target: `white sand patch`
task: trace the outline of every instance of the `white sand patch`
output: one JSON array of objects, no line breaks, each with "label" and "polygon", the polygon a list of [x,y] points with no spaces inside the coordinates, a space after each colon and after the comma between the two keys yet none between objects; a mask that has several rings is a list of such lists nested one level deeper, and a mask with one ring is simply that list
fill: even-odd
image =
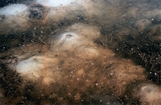
[{"label": "white sand patch", "polygon": [[7,6],[0,9],[0,15],[6,15],[7,16],[12,15],[16,15],[20,13],[21,13],[27,9],[27,6],[23,4],[13,4],[8,6]]},{"label": "white sand patch", "polygon": [[52,7],[62,6],[72,4],[70,3],[77,1],[75,0],[37,0],[37,2],[45,6]]}]

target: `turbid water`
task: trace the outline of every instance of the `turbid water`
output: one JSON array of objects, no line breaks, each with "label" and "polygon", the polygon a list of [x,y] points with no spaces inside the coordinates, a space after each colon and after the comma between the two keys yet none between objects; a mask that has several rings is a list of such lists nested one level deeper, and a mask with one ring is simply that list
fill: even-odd
[{"label": "turbid water", "polygon": [[161,73],[160,69],[161,61],[161,43],[161,0],[98,0],[61,0],[57,1],[49,0],[31,0],[27,1],[15,0],[9,0],[8,2],[4,1],[0,2],[0,69],[0,104],[5,105],[63,105],[73,105],[77,104],[84,105],[153,105],[160,105],[161,91]]}]

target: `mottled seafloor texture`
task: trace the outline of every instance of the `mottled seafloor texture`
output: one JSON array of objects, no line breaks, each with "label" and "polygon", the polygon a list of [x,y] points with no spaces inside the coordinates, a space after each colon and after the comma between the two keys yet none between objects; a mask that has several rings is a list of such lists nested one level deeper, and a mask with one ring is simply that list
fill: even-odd
[{"label": "mottled seafloor texture", "polygon": [[0,3],[0,105],[161,105],[161,38],[161,0],[57,0],[2,0]]}]

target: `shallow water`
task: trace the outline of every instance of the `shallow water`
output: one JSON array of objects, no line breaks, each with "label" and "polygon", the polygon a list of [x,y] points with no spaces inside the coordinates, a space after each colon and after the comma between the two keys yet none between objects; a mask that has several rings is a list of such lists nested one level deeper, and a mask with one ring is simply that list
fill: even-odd
[{"label": "shallow water", "polygon": [[[73,104],[116,105],[126,104],[131,105],[145,104],[160,105],[161,102],[159,101],[160,95],[161,75],[160,67],[161,63],[161,9],[161,0],[98,0],[66,0],[52,1],[48,0],[44,1],[40,0],[20,1],[13,1],[9,0],[9,2],[4,1],[0,1],[0,66],[0,73],[1,89],[0,100],[3,105],[15,105],[19,104],[34,105]],[[152,101],[147,97],[152,96]],[[150,89],[152,91],[150,95],[148,94]],[[156,93],[156,97],[152,94]]]}]

